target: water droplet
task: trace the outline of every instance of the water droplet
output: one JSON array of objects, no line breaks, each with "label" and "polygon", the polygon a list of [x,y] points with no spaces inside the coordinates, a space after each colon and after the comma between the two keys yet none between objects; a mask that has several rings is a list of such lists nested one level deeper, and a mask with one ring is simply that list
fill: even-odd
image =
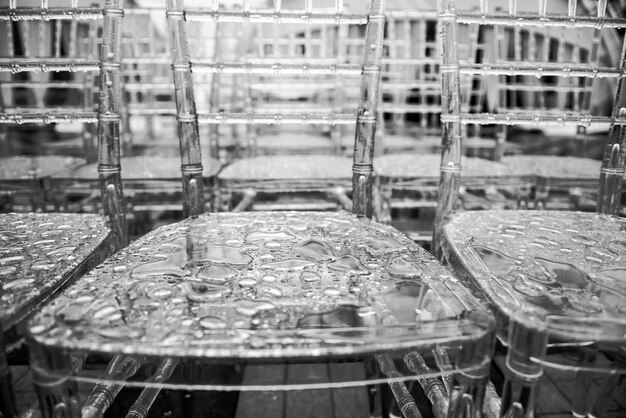
[{"label": "water droplet", "polygon": [[375,239],[371,239],[363,246],[368,253],[374,257],[403,248],[404,248],[399,242],[394,239],[390,238],[380,238]]},{"label": "water droplet", "polygon": [[44,331],[48,330],[48,326],[43,324],[36,324],[30,328],[30,332],[35,335],[43,333]]},{"label": "water droplet", "polygon": [[581,244],[590,246],[595,244],[597,242],[596,241],[584,235],[575,235],[568,237],[571,241],[577,242]]},{"label": "water droplet", "polygon": [[225,321],[220,318],[212,316],[208,316],[200,319],[198,323],[202,328],[214,330],[212,329],[224,329],[227,325]]},{"label": "water droplet", "polygon": [[292,240],[296,238],[293,234],[283,231],[275,232],[271,232],[257,231],[249,234],[245,237],[246,242],[265,241],[279,241]]},{"label": "water droplet", "polygon": [[307,283],[319,282],[321,279],[320,275],[314,272],[310,271],[303,271],[300,276],[301,280]]},{"label": "water droplet", "polygon": [[338,296],[341,294],[340,290],[334,287],[329,287],[324,289],[324,294],[328,296]]},{"label": "water droplet", "polygon": [[258,281],[252,278],[244,278],[240,280],[239,281],[239,285],[242,287],[251,287],[256,285]]},{"label": "water droplet", "polygon": [[262,285],[260,286],[259,286],[257,292],[262,293],[273,296],[274,297],[281,297],[283,296],[283,292],[279,287],[268,285]]},{"label": "water droplet", "polygon": [[516,260],[513,258],[501,252],[488,247],[478,246],[473,246],[475,251],[493,274],[498,275],[504,275],[509,273],[516,268]]},{"label": "water droplet", "polygon": [[36,280],[32,279],[28,279],[24,278],[23,279],[19,279],[11,281],[2,285],[2,289],[7,290],[12,290],[24,288],[30,286]]},{"label": "water droplet", "polygon": [[204,267],[200,268],[196,275],[198,279],[206,280],[216,282],[224,282],[236,276],[237,272],[233,269],[226,266],[218,266],[210,265],[212,266]]},{"label": "water droplet", "polygon": [[121,318],[121,313],[117,306],[109,305],[101,307],[94,311],[92,315],[93,318],[98,320],[107,318],[106,319],[110,321],[113,321]]},{"label": "water droplet", "polygon": [[276,281],[276,277],[275,276],[267,275],[263,277],[262,276],[262,281],[266,282],[267,283],[272,283]]},{"label": "water droplet", "polygon": [[155,299],[166,300],[172,296],[172,290],[168,287],[155,287],[150,289],[147,293],[147,295],[153,299]]},{"label": "water droplet", "polygon": [[237,266],[247,266],[252,260],[251,256],[241,253],[240,248],[218,245],[210,245],[206,247],[206,259],[217,264],[229,264]]},{"label": "water droplet", "polygon": [[260,311],[265,310],[270,310],[275,308],[274,304],[268,301],[243,299],[237,301],[234,303],[235,311],[239,314],[244,316],[251,317]]},{"label": "water droplet", "polygon": [[137,339],[143,336],[144,330],[132,328],[127,326],[116,326],[113,328],[96,328],[94,331],[103,337],[115,340],[125,341],[130,340]]},{"label": "water droplet", "polygon": [[261,268],[279,271],[294,271],[301,270],[305,268],[310,266],[314,266],[314,263],[310,261],[302,259],[288,259],[275,262],[267,263],[261,266]]},{"label": "water droplet", "polygon": [[2,266],[4,267],[0,267],[0,277],[6,276],[12,274],[16,272],[17,268],[14,266]]},{"label": "water droplet", "polygon": [[53,269],[55,266],[55,264],[44,261],[37,261],[31,265],[31,269],[36,271],[40,270],[45,271]]},{"label": "water droplet", "polygon": [[143,263],[134,268],[131,273],[131,277],[135,279],[145,279],[154,276],[167,276],[183,277],[186,272],[176,265],[172,257],[168,257],[167,259],[163,260]]},{"label": "water droplet", "polygon": [[546,288],[542,286],[523,282],[516,282],[513,286],[514,289],[521,293],[528,296],[537,297],[544,295],[546,292]]},{"label": "water droplet", "polygon": [[41,240],[34,242],[33,243],[34,246],[40,246],[44,245],[53,244],[57,241],[53,239],[44,239],[46,240]]},{"label": "water droplet", "polygon": [[329,263],[328,268],[333,270],[340,271],[356,275],[366,275],[371,273],[364,267],[358,259],[351,255],[345,255],[338,259]]},{"label": "water droplet", "polygon": [[359,314],[358,307],[353,305],[345,305],[328,312],[312,314],[301,317],[297,322],[296,327],[301,329],[314,328],[333,328],[348,327],[352,328],[362,326],[362,320]]},{"label": "water droplet", "polygon": [[305,257],[317,261],[324,261],[329,260],[335,258],[332,250],[326,242],[321,241],[313,239],[310,239],[302,244],[296,247],[296,252]]},{"label": "water droplet", "polygon": [[194,282],[187,282],[182,284],[181,288],[188,298],[193,301],[199,302],[214,301],[230,294],[232,290],[226,287],[217,285]]},{"label": "water droplet", "polygon": [[423,270],[419,267],[418,263],[412,260],[408,260],[401,256],[397,256],[392,258],[389,262],[387,266],[387,271],[392,275],[397,277],[408,278],[419,278]]},{"label": "water droplet", "polygon": [[287,221],[287,227],[295,231],[301,232],[306,230],[308,229],[308,225],[305,221],[295,220],[291,220],[291,219]]},{"label": "water droplet", "polygon": [[72,254],[76,249],[76,247],[72,246],[64,246],[66,247],[61,247],[53,250],[47,253],[48,256],[55,256],[64,255],[66,256]]},{"label": "water droplet", "polygon": [[17,256],[12,256],[0,258],[0,266],[25,260],[25,257],[22,255],[15,255]]},{"label": "water droplet", "polygon": [[603,311],[603,306],[598,302],[598,298],[593,294],[588,292],[570,291],[565,291],[565,294],[570,305],[570,307],[580,312],[587,314],[597,314]]},{"label": "water droplet", "polygon": [[535,261],[544,268],[549,275],[550,275],[565,288],[577,288],[582,289],[587,288],[590,282],[590,278],[585,272],[570,264],[558,262],[542,258],[536,257]]}]

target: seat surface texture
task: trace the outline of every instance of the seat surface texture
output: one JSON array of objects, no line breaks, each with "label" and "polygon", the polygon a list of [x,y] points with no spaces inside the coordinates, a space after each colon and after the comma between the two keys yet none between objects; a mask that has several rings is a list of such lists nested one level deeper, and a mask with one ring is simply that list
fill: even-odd
[{"label": "seat surface texture", "polygon": [[17,320],[28,314],[30,310],[77,273],[92,267],[106,257],[109,253],[106,246],[110,231],[102,217],[94,215],[47,213],[43,214],[12,214],[0,214],[0,288],[2,292],[0,296],[0,324],[8,328]]},{"label": "seat surface texture", "polygon": [[622,340],[626,329],[626,220],[592,213],[549,211],[481,211],[460,213],[444,227],[443,245],[455,272],[469,278],[472,286],[478,286],[496,310],[520,321],[535,321],[537,326],[546,325],[552,333],[569,339]]},{"label": "seat surface texture", "polygon": [[[418,344],[451,341],[481,334],[480,329],[457,318],[467,310],[485,312],[481,304],[428,253],[391,227],[345,213],[297,212],[258,212],[242,214],[230,213],[204,215],[160,228],[144,236],[106,261],[63,292],[36,315],[29,325],[30,336],[37,343],[50,347],[129,354],[213,358],[279,358],[368,353],[378,350],[414,347]],[[386,312],[396,318],[398,326],[376,326],[377,306],[385,306]],[[440,328],[436,321],[447,322]]]}]

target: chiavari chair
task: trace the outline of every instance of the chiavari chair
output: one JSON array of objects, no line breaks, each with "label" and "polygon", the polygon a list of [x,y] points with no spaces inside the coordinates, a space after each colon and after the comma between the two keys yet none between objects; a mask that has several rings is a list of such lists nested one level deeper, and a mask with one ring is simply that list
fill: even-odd
[{"label": "chiavari chair", "polygon": [[[158,229],[138,239],[90,272],[44,307],[28,324],[32,368],[43,416],[51,416],[61,411],[67,416],[102,416],[125,386],[142,390],[127,416],[143,417],[161,394],[182,393],[181,407],[165,413],[186,416],[194,415],[193,403],[202,392],[218,401],[225,399],[224,391],[239,391],[237,410],[238,416],[285,414],[341,415],[344,410],[365,416],[381,413],[379,384],[388,384],[402,414],[408,417],[422,416],[405,382],[415,380],[431,400],[435,416],[481,416],[488,376],[494,324],[483,308],[434,258],[394,229],[372,221],[372,163],[385,10],[385,3],[377,0],[368,5],[335,3],[333,10],[307,2],[303,9],[275,2],[270,8],[226,7],[217,4],[186,8],[181,0],[168,0],[167,14],[170,30],[182,166],[185,220]],[[355,126],[355,152],[353,158],[353,214],[313,212],[261,212],[204,214],[198,123],[255,125],[268,124],[270,119],[303,124],[328,121]],[[196,59],[190,53],[185,29],[200,21],[211,34],[215,24],[229,22],[244,26],[262,21],[275,24],[366,25],[362,62],[357,65],[333,62],[291,63],[288,59],[270,64],[253,61],[218,62]],[[349,113],[283,115],[258,112],[196,112],[194,72],[225,75],[242,73],[255,74],[337,75],[361,79],[361,99]],[[95,377],[87,365],[110,358],[107,368]],[[211,372],[224,364],[242,372],[228,375]],[[94,387],[86,399],[79,399],[79,384]],[[118,11],[115,25],[123,21]]]},{"label": "chiavari chair", "polygon": [[[491,307],[499,324],[499,337],[508,350],[503,367],[504,377],[501,416],[533,416],[550,405],[540,404],[538,390],[544,372],[558,371],[569,374],[574,382],[571,398],[571,413],[575,416],[604,416],[615,398],[616,382],[624,373],[623,350],[626,325],[623,313],[624,298],[623,221],[618,216],[624,167],[623,116],[623,82],[624,48],[620,59],[601,65],[576,61],[572,64],[564,54],[553,60],[526,60],[517,50],[513,59],[502,62],[467,65],[458,62],[456,55],[457,28],[466,25],[486,26],[495,32],[515,34],[525,31],[532,35],[548,27],[553,34],[563,29],[565,39],[576,40],[580,33],[591,35],[588,39],[602,39],[603,34],[625,26],[626,21],[616,4],[601,1],[590,5],[572,1],[563,4],[541,1],[536,5],[512,1],[508,9],[497,10],[493,2],[482,1],[477,13],[451,1],[439,1],[444,63],[448,69],[442,77],[443,97],[444,151],[442,155],[438,209],[433,249],[442,256],[460,279]],[[463,124],[490,124],[527,127],[560,126],[608,128],[604,158],[596,173],[599,178],[597,213],[561,211],[492,211],[453,213],[462,166],[461,153]],[[534,112],[528,108],[509,109],[504,113],[463,113],[460,104],[460,93],[456,83],[460,74],[471,74],[481,77],[503,76],[535,83],[536,87],[528,99],[569,86],[568,100],[551,109],[541,108]],[[587,107],[571,96],[585,95],[588,84],[616,78],[612,115],[592,114]],[[600,389],[592,387],[594,378],[605,383]]]},{"label": "chiavari chair", "polygon": [[[4,133],[9,136],[17,132],[16,128],[28,128],[34,132],[53,132],[46,126],[61,130],[64,124],[92,125],[79,130],[87,134],[79,138],[78,148],[82,148],[82,139],[89,143],[99,115],[93,105],[93,84],[100,72],[101,64],[97,49],[97,28],[106,25],[109,7],[84,6],[75,1],[50,5],[45,0],[38,5],[23,6],[12,0],[6,7],[0,8],[1,25],[8,41],[0,59],[2,103],[0,118]],[[104,217],[99,215],[58,213],[1,213],[0,218],[0,416],[14,417],[18,414],[12,388],[10,367],[15,357],[21,356],[25,323],[32,314],[57,291],[105,259],[115,248],[115,238]],[[2,158],[2,173],[12,181],[26,181],[8,188],[13,195],[30,193],[38,197],[37,202],[27,202],[20,206],[20,201],[13,200],[7,210],[42,210],[47,204],[38,196],[44,189],[43,181],[53,173],[77,162],[76,158],[46,155],[33,157],[19,156]],[[94,36],[88,43],[78,42],[86,33]],[[44,144],[35,144],[36,151],[44,148]],[[44,136],[43,141],[52,139]]]}]

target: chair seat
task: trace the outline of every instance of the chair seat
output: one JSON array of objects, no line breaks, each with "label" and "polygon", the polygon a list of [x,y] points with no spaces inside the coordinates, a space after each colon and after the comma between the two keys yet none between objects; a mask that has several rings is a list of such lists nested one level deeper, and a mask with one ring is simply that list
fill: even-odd
[{"label": "chair seat", "polygon": [[[181,176],[181,162],[179,157],[145,156],[134,156],[132,157],[122,157],[121,162],[122,176],[125,181],[156,180],[170,180],[174,179],[179,180]],[[56,177],[91,180],[98,180],[97,164],[89,164],[72,170],[66,171],[54,176]],[[210,158],[203,161],[203,176],[208,177],[212,177],[219,171],[220,165],[219,161]]]},{"label": "chair seat", "polygon": [[112,249],[111,231],[106,225],[106,220],[100,216],[92,215],[49,213],[39,214],[27,213],[19,214],[11,213],[0,215],[0,287],[2,294],[0,300],[0,324],[3,329],[9,328],[31,313],[43,301],[59,288],[70,280],[89,270],[111,253]]},{"label": "chair seat", "polygon": [[256,140],[257,151],[261,153],[280,154],[294,154],[327,153],[333,152],[332,144],[329,137],[321,135],[283,132],[275,134],[268,134],[260,135]]},{"label": "chair seat", "polygon": [[[481,338],[489,327],[461,315],[467,311],[485,312],[477,300],[430,255],[394,229],[348,213],[290,212],[206,214],[157,229],[131,244],[68,288],[41,310],[29,324],[28,331],[33,342],[44,347],[114,353],[218,359],[279,359],[372,353],[381,350],[403,349],[461,338]],[[375,320],[395,316],[397,326],[387,328]]]},{"label": "chair seat", "polygon": [[592,187],[597,187],[597,182],[600,173],[601,161],[588,158],[559,156],[533,155],[519,155],[517,156],[510,156],[502,158],[502,163],[506,165],[511,174],[517,176],[534,176],[550,180],[592,180],[596,182]]},{"label": "chair seat", "polygon": [[[385,134],[384,136],[376,138],[376,147],[378,148],[382,145],[383,149],[383,153],[393,153],[403,151],[413,151],[418,150],[430,153],[435,152],[437,148],[441,146],[441,136],[431,135],[425,135],[417,133],[413,135],[403,134]],[[341,137],[341,148],[352,153],[354,145],[354,133]]]},{"label": "chair seat", "polygon": [[442,243],[447,258],[459,278],[465,279],[472,288],[478,288],[496,312],[503,315],[503,320],[513,318],[522,323],[529,323],[539,328],[544,326],[555,336],[569,340],[626,342],[626,324],[626,220],[590,213],[550,211],[482,211],[478,212],[466,212],[454,217],[444,228]]},{"label": "chair seat", "polygon": [[85,164],[85,160],[79,158],[60,156],[16,156],[0,158],[0,180],[4,181],[8,180],[12,181],[16,181],[47,177],[68,169],[76,167]]},{"label": "chair seat", "polygon": [[[437,154],[391,154],[381,156],[376,158],[374,164],[374,168],[378,176],[385,178],[428,178],[438,180],[439,176],[441,160],[441,156]],[[463,157],[461,163],[463,167],[463,178],[479,177],[483,178],[488,177],[501,177],[507,174],[506,166],[502,164],[492,161],[478,158],[468,157]]]},{"label": "chair seat", "polygon": [[241,181],[245,182],[271,180],[348,180],[352,179],[352,160],[344,157],[328,155],[300,155],[296,156],[263,156],[235,161],[219,173],[218,179],[224,181]]}]

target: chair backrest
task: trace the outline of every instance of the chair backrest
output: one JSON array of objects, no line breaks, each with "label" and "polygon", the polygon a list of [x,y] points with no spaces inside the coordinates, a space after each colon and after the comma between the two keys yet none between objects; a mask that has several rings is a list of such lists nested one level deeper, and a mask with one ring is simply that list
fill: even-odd
[{"label": "chair backrest", "polygon": [[[184,216],[195,215],[203,211],[202,197],[200,144],[198,130],[198,124],[218,125],[222,124],[265,125],[354,125],[356,121],[355,148],[353,170],[353,189],[354,213],[366,216],[372,216],[372,204],[373,148],[384,23],[384,1],[373,0],[368,10],[354,10],[345,8],[342,0],[336,0],[330,5],[317,6],[311,1],[305,1],[301,7],[290,9],[283,7],[280,1],[275,1],[272,7],[262,10],[251,10],[249,2],[243,2],[243,6],[226,9],[220,6],[216,0],[207,8],[185,8],[182,0],[168,0],[168,17],[172,42],[172,52],[183,175]],[[344,63],[339,53],[329,60],[310,60],[306,57],[280,56],[268,60],[244,58],[230,62],[213,59],[197,59],[188,43],[187,29],[193,21],[201,21],[205,31],[210,31],[223,22],[237,23],[243,32],[251,24],[267,24],[279,26],[279,31],[286,26],[299,25],[306,30],[307,25],[336,25],[338,30],[351,24],[366,25],[366,36],[362,39],[364,55],[360,64]],[[196,86],[191,73],[210,73],[220,77],[233,74],[246,74],[254,76],[274,77],[279,81],[286,77],[350,77],[361,78],[361,100],[350,112],[336,112],[332,108],[325,112],[315,113],[304,111],[264,111],[255,107],[250,111],[217,111],[209,106],[209,112],[197,112]],[[350,7],[365,9],[354,2]],[[228,30],[238,31],[232,27]]]},{"label": "chair backrest", "polygon": [[88,161],[96,161],[96,149],[94,144],[96,116],[95,77],[99,71],[98,48],[98,31],[102,30],[103,9],[96,7],[79,7],[78,0],[61,2],[62,6],[48,7],[48,1],[42,0],[38,6],[21,7],[18,2],[11,0],[8,5],[0,9],[0,31],[3,40],[0,44],[0,124],[4,125],[0,139],[2,150],[5,155],[9,150],[6,128],[10,125],[33,124],[84,123],[82,131],[84,155]]},{"label": "chair backrest", "polygon": [[[570,66],[586,66],[594,68],[598,66],[600,55],[600,44],[602,32],[589,27],[576,29],[551,25],[541,26],[529,26],[483,25],[483,42],[485,47],[480,64],[484,66],[491,64],[500,66],[512,64],[514,67],[522,63],[540,68],[558,63]],[[534,74],[509,73],[495,76],[490,78],[482,77],[486,99],[492,102],[483,104],[492,112],[500,114],[514,113],[519,114],[529,114],[558,115],[563,113],[576,114],[588,113],[590,109],[593,78],[578,75],[538,76]],[[496,160],[502,159],[507,130],[502,124],[497,133]],[[572,136],[578,135],[582,138],[587,131],[584,125],[566,127],[563,133],[570,132]],[[491,44],[485,43],[491,39]]]},{"label": "chair backrest", "polygon": [[[304,25],[296,23],[256,22],[248,25],[243,49],[249,61],[266,64],[282,60],[294,64],[305,65],[309,63],[325,64],[342,63],[342,57],[345,57],[345,39],[347,35],[347,26],[313,23]],[[270,74],[248,74],[246,78],[248,101],[246,111],[262,113],[342,113],[345,98],[342,77],[331,75],[286,74],[280,77]],[[256,129],[249,129],[248,147],[253,155],[257,151],[256,135],[261,133],[280,134],[282,130],[277,127],[250,126]],[[316,126],[310,127],[313,133],[321,135],[329,132],[333,143],[331,148],[338,150],[341,126]],[[318,11],[335,12],[333,7],[319,9]],[[291,127],[301,133],[306,127],[301,126]],[[306,6],[313,10],[313,2]]]},{"label": "chair backrest", "polygon": [[[441,94],[440,69],[441,57],[438,35],[439,28],[436,9],[434,2],[432,8],[392,9],[388,10],[382,64],[380,117],[381,115],[380,131],[379,144],[384,141],[385,134],[413,136],[416,144],[424,137],[440,137]],[[473,62],[476,54],[478,30],[471,28],[472,32],[465,33],[458,46],[459,58],[463,61]],[[471,76],[462,76],[461,89],[465,95],[470,92]],[[425,144],[434,151],[438,143]]]},{"label": "chair backrest", "polygon": [[[438,237],[444,219],[452,212],[458,194],[463,125],[472,124],[484,125],[491,124],[500,125],[602,127],[610,129],[600,176],[598,212],[616,214],[619,208],[626,153],[623,133],[625,96],[622,89],[624,65],[624,51],[619,59],[599,64],[600,46],[607,46],[603,39],[610,37],[615,29],[626,26],[626,22],[616,5],[599,0],[592,11],[587,9],[574,0],[559,3],[542,1],[534,3],[510,1],[508,10],[497,9],[499,3],[486,1],[465,2],[456,9],[453,0],[439,0],[439,12],[444,70],[442,74],[442,104],[443,144],[438,211],[435,222],[434,248],[438,248]],[[466,65],[459,61],[457,53],[458,29],[465,24],[490,28],[497,34],[494,47],[501,46],[500,60]],[[458,81],[461,74],[471,74],[487,80],[491,77],[506,77],[497,107],[485,113],[466,113],[461,108],[462,99]],[[590,114],[590,90],[595,84],[616,79],[612,115]]]},{"label": "chair backrest", "polygon": [[[175,117],[176,111],[170,54],[164,4],[154,8],[125,7],[122,48],[122,59],[124,118],[124,147],[131,151],[133,146],[168,145],[163,143],[155,143],[160,138],[164,138],[177,147],[175,139],[176,134]],[[155,125],[158,127],[159,132],[156,136]]]}]

